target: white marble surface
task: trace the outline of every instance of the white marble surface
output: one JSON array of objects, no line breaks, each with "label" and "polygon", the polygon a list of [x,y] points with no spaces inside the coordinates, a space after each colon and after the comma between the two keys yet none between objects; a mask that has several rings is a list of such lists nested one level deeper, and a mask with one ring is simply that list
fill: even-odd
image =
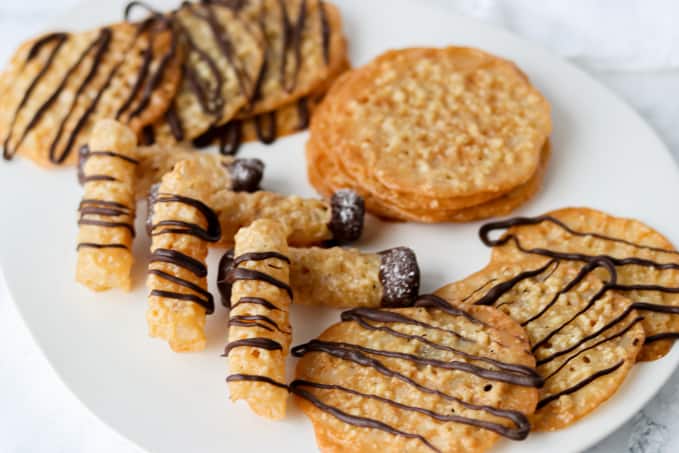
[{"label": "white marble surface", "polygon": [[[84,453],[94,452],[137,453],[142,451],[111,430],[90,413],[60,381],[38,349],[4,290],[0,290],[0,452],[17,453],[40,453],[45,452]],[[573,58],[577,63],[635,107],[658,132],[671,149],[675,157],[679,160],[679,101],[679,69],[671,64],[673,56],[663,51],[669,62],[665,67],[649,61],[647,50],[633,58],[626,54],[622,65],[613,64],[609,68],[635,67],[634,71],[612,70],[588,57],[586,46],[582,48],[584,55],[575,53],[572,45],[543,34],[544,27],[529,28],[525,21],[545,14],[536,1],[516,0],[427,0],[435,3],[503,25]],[[591,451],[598,453],[671,453],[679,451],[679,371],[636,418],[629,422]],[[39,31],[55,16],[79,0],[2,0],[0,4],[0,62],[4,62],[21,40]],[[608,32],[612,34],[619,32],[624,36],[604,36],[594,25],[598,21],[588,20],[577,23],[587,38],[604,44],[615,39],[628,39],[629,27],[612,27]],[[639,2],[632,0],[598,0],[586,3],[601,15],[609,8],[639,7]],[[644,3],[646,8],[666,8],[665,19],[677,24],[676,1],[651,0]],[[679,50],[679,42],[659,33],[662,39],[657,48],[663,48],[673,44],[675,51]],[[574,4],[569,0],[558,0],[553,3]],[[583,112],[587,107],[587,100],[583,99]],[[634,37],[643,34],[635,28]],[[653,28],[653,23],[647,21],[645,26]],[[649,14],[638,14],[648,19]]]}]

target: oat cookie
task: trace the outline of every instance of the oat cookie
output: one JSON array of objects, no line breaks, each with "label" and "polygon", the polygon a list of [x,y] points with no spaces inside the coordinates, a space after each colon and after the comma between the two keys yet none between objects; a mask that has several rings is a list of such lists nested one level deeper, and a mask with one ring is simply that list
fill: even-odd
[{"label": "oat cookie", "polygon": [[[312,247],[310,248],[289,248],[288,256],[290,260],[290,283],[296,304],[322,306],[335,308],[378,307],[402,307],[412,305],[418,295],[420,279],[420,272],[415,253],[410,249],[403,247],[394,248],[377,253],[363,253],[357,250],[336,247],[327,249]],[[229,304],[231,297],[231,285],[225,279],[233,265],[234,253],[232,249],[224,254],[219,264],[218,285],[224,304]]]},{"label": "oat cookie", "polygon": [[234,117],[238,111],[250,102],[256,87],[256,80],[264,60],[264,51],[261,32],[252,24],[240,19],[237,13],[228,7],[214,2],[186,3],[171,15],[173,23],[187,47],[187,56],[183,68],[183,82],[171,107],[153,127],[153,135],[156,143],[167,144],[190,141],[203,133],[212,126],[226,123]]},{"label": "oat cookie", "polygon": [[136,24],[121,23],[79,33],[51,33],[22,45],[14,56],[6,73],[8,88],[3,98],[0,113],[0,138],[6,160],[19,153],[43,166],[74,165],[77,161],[77,150],[88,141],[93,126],[98,119],[114,118],[130,126],[138,134],[143,126],[152,122],[167,109],[179,83],[181,54],[176,35],[165,21],[150,19]]},{"label": "oat cookie", "polygon": [[381,310],[361,308],[345,312],[342,316],[343,322],[330,327],[318,339],[292,349],[294,355],[300,357],[295,380],[289,385],[296,402],[313,423],[319,447],[322,451],[391,452],[454,452],[485,451],[495,443],[500,434],[515,439],[526,438],[529,429],[528,416],[535,408],[540,380],[533,367],[535,363],[524,331],[506,315],[491,307],[471,307],[466,311],[458,310],[435,296],[423,296],[415,308]]},{"label": "oat cookie", "polygon": [[613,291],[618,277],[614,266],[608,259],[582,263],[554,260],[545,261],[539,257],[529,257],[525,261],[493,263],[483,270],[463,280],[440,289],[435,293],[458,306],[493,306],[508,314],[527,330],[537,362],[537,370],[544,380],[536,413],[531,417],[532,429],[540,431],[558,430],[568,426],[588,414],[614,394],[626,377],[644,343],[643,318],[634,308],[631,300]]},{"label": "oat cookie", "polygon": [[264,164],[261,160],[252,158],[240,159],[201,152],[184,145],[154,145],[139,147],[137,151],[139,162],[136,174],[136,193],[138,198],[146,198],[152,185],[160,181],[161,177],[172,170],[177,163],[183,160],[196,160],[201,167],[205,168],[205,177],[210,179],[212,184],[227,190],[251,192],[258,190],[264,173]]},{"label": "oat cookie", "polygon": [[147,286],[150,290],[148,301],[147,320],[150,336],[165,339],[175,352],[201,351],[205,348],[205,317],[214,311],[213,297],[207,290],[207,268],[205,263],[209,244],[219,241],[221,233],[218,217],[208,205],[211,191],[207,184],[200,184],[204,169],[196,160],[186,160],[176,164],[171,172],[162,177],[162,181],[152,189],[149,202],[149,233],[151,237],[151,256],[148,272]]},{"label": "oat cookie", "polygon": [[135,172],[138,162],[136,136],[132,130],[113,120],[101,120],[94,126],[89,144],[81,149],[80,154],[82,164],[79,168],[79,178],[84,187],[84,193],[79,206],[78,233],[76,280],[93,290],[100,291],[116,288],[131,290],[131,272],[134,259],[131,248],[135,233],[134,226],[136,203],[134,190]]},{"label": "oat cookie", "polygon": [[327,98],[337,105],[328,121],[334,126],[330,144],[333,151],[340,150],[343,163],[351,173],[369,168],[378,180],[390,189],[431,196],[455,198],[509,190],[527,181],[534,173],[538,165],[541,149],[551,130],[550,110],[547,102],[512,63],[475,49],[451,47],[442,49],[408,49],[388,52],[344,79],[339,89],[331,92]]},{"label": "oat cookie", "polygon": [[279,420],[285,417],[288,395],[285,372],[285,363],[290,347],[292,331],[289,321],[289,309],[293,296],[289,283],[290,267],[285,229],[274,220],[262,219],[239,231],[235,239],[236,245],[233,266],[225,276],[226,282],[232,286],[231,307],[229,318],[229,340],[224,353],[229,359],[229,375],[227,379],[232,401],[245,399],[254,412],[263,417]]},{"label": "oat cookie", "polygon": [[[638,220],[621,218],[588,208],[565,208],[534,218],[512,219],[487,225],[482,229],[482,237],[487,245],[493,246],[493,261],[507,260],[522,256],[527,252],[533,255],[556,256],[560,258],[590,261],[593,257],[601,255],[607,256],[617,265],[618,283],[615,289],[634,301],[637,309],[644,316],[643,326],[646,333],[646,343],[639,358],[643,361],[654,360],[666,355],[679,332],[679,254],[664,236]],[[496,230],[503,230],[509,228],[501,239],[493,240],[490,235],[497,236]]]}]

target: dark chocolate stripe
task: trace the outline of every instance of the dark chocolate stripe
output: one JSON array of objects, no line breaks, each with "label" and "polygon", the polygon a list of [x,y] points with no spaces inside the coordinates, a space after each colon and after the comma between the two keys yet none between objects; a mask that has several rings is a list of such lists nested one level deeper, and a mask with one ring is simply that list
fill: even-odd
[{"label": "dark chocolate stripe", "polygon": [[117,249],[127,249],[128,247],[123,244],[106,244],[90,243],[84,242],[86,243],[78,243],[76,250],[78,251],[83,248],[102,249],[112,248]]},{"label": "dark chocolate stripe", "polygon": [[[360,392],[340,385],[316,383],[304,380],[297,380],[290,384],[291,389],[302,386],[325,390],[335,390],[347,393],[364,398],[370,399],[385,403],[406,411],[415,412],[428,416],[438,421],[460,423],[485,429],[497,432],[498,427],[503,425],[481,420],[476,420],[457,415],[440,414],[420,407],[403,404],[377,395]],[[521,434],[517,437],[511,437],[517,440],[522,439]]]},{"label": "dark chocolate stripe", "polygon": [[230,342],[226,347],[223,356],[228,357],[229,353],[234,349],[242,347],[250,347],[272,351],[279,350],[284,350],[281,344],[273,340],[265,338],[249,338]]},{"label": "dark chocolate stripe", "polygon": [[482,325],[487,326],[487,324],[476,318],[467,312],[455,307],[445,300],[435,295],[429,294],[424,295],[420,295],[414,305],[415,307],[426,308],[434,308],[443,311],[452,316],[459,316],[463,317],[471,322]]},{"label": "dark chocolate stripe", "polygon": [[287,390],[288,386],[282,383],[280,383],[271,378],[264,376],[252,375],[238,374],[234,374],[227,377],[226,380],[227,383],[244,382],[249,382],[266,383]]},{"label": "dark chocolate stripe", "polygon": [[304,381],[293,381],[290,386],[290,391],[297,396],[302,398],[308,401],[320,410],[330,414],[345,423],[362,428],[377,429],[393,435],[419,440],[435,452],[442,452],[421,435],[407,432],[395,428],[385,423],[369,418],[349,414],[334,407],[326,404],[309,392],[298,388],[303,385],[312,386],[318,385]]},{"label": "dark chocolate stripe", "polygon": [[277,311],[281,310],[277,306],[270,302],[265,299],[256,297],[241,297],[238,302],[231,307],[232,311],[233,310],[240,305],[250,304],[253,305],[258,305],[262,306],[267,309],[273,311]]},{"label": "dark chocolate stripe", "polygon": [[543,266],[537,269],[526,271],[516,276],[493,287],[482,297],[473,304],[477,305],[482,305],[489,306],[493,305],[506,293],[523,280],[537,276],[554,264],[550,261]]},{"label": "dark chocolate stripe", "polygon": [[[435,389],[430,388],[420,384],[407,376],[391,369],[378,360],[368,356],[356,348],[347,349],[341,345],[313,340],[312,342],[293,348],[292,353],[294,357],[301,357],[310,352],[321,352],[329,354],[342,360],[348,361],[364,367],[369,367],[388,378],[397,379],[424,393],[435,395],[446,400],[457,403],[469,410],[481,411],[511,421],[517,427],[514,429],[498,424],[494,427],[498,433],[511,438],[526,438],[530,425],[525,415],[516,411],[500,409],[489,406],[470,403]],[[477,420],[469,419],[472,423]]]},{"label": "dark chocolate stripe", "polygon": [[[148,79],[143,91],[141,98],[136,108],[131,112],[130,117],[133,118],[140,116],[147,108],[151,102],[152,95],[160,85],[171,62],[175,58],[179,43],[179,39],[178,35],[173,28],[172,24],[162,16],[155,16],[160,17],[160,21],[163,25],[162,30],[167,31],[171,33],[171,41],[170,46],[166,52],[161,58],[156,70]],[[153,40],[150,40],[150,47],[153,43]],[[146,58],[151,59],[152,54]]]},{"label": "dark chocolate stripe", "polygon": [[301,131],[306,129],[309,127],[311,114],[310,115],[309,103],[309,99],[306,97],[301,97],[297,102],[297,106],[298,122],[297,129]]},{"label": "dark chocolate stripe", "polygon": [[110,38],[111,31],[107,28],[103,28],[98,35],[79,56],[75,63],[71,65],[58,85],[48,98],[39,107],[28,122],[15,145],[13,150],[7,151],[10,155],[15,154],[21,146],[27,136],[38,124],[42,119],[45,114],[56,101],[65,89],[66,85],[90,53],[97,52]]},{"label": "dark chocolate stripe", "polygon": [[287,284],[265,273],[248,269],[236,268],[232,268],[227,274],[226,280],[229,284],[233,285],[235,282],[245,280],[266,282],[286,292],[292,300],[293,294],[291,287]]},{"label": "dark chocolate stripe", "polygon": [[151,295],[158,295],[161,297],[173,299],[193,301],[205,308],[207,314],[212,314],[214,311],[214,301],[212,295],[201,287],[189,281],[157,269],[148,269],[148,275],[154,275],[162,279],[173,283],[193,291],[203,297],[180,293],[156,290],[151,291]]},{"label": "dark chocolate stripe", "polygon": [[574,279],[573,279],[566,285],[554,294],[553,298],[539,311],[537,313],[520,324],[524,327],[540,318],[554,306],[560,296],[572,290],[578,285],[597,268],[601,267],[600,262],[591,262],[582,267]]},{"label": "dark chocolate stripe", "polygon": [[86,160],[94,156],[103,156],[116,158],[134,165],[136,165],[140,162],[138,160],[126,155],[112,151],[91,151],[88,147],[88,151],[84,154],[83,158]]},{"label": "dark chocolate stripe", "polygon": [[110,72],[105,83],[103,88],[98,91],[95,97],[78,120],[66,139],[66,144],[62,149],[61,153],[57,154],[57,147],[62,137],[68,121],[71,117],[79,100],[94,79],[100,69],[100,66],[105,56],[109,51],[113,36],[112,30],[107,28],[103,28],[100,33],[101,38],[95,51],[91,66],[84,79],[76,91],[66,116],[61,120],[55,136],[49,148],[49,158],[52,163],[59,164],[63,163],[70,153],[74,143],[75,139],[85,124],[87,119],[95,109],[103,93],[107,88],[118,69],[121,65],[122,61]]},{"label": "dark chocolate stripe", "polygon": [[565,349],[554,353],[546,357],[537,360],[537,366],[543,365],[557,358],[567,354],[575,350],[579,347],[587,342],[596,338],[616,326],[627,318],[633,309],[634,307],[630,306],[618,316],[608,323],[596,331],[584,337],[579,341]]},{"label": "dark chocolate stripe", "polygon": [[130,223],[124,222],[113,222],[88,219],[81,218],[78,222],[78,225],[82,225],[97,226],[107,228],[122,228],[127,229],[134,238],[135,232],[134,227]]},{"label": "dark chocolate stripe", "polygon": [[364,308],[357,308],[345,312],[341,314],[342,321],[349,321],[357,319],[365,319],[377,322],[388,323],[397,323],[422,327],[426,329],[436,330],[450,334],[464,341],[473,342],[473,341],[456,331],[420,321],[406,316],[396,312]]},{"label": "dark chocolate stripe", "polygon": [[544,398],[538,402],[537,408],[538,410],[552,402],[559,399],[560,397],[574,393],[600,378],[612,373],[619,369],[624,363],[624,359],[617,364],[609,368],[601,370],[585,379],[573,386],[562,391]]},{"label": "dark chocolate stripe", "polygon": [[10,160],[16,152],[16,147],[13,152],[10,148],[10,142],[19,114],[31,97],[35,89],[52,66],[59,51],[70,36],[65,33],[53,33],[45,36],[34,43],[29,51],[26,59],[26,63],[34,59],[40,52],[45,45],[55,42],[54,46],[51,50],[44,65],[33,79],[28,87],[15,111],[10,123],[8,130],[8,134],[3,143],[3,159]]},{"label": "dark chocolate stripe", "polygon": [[644,319],[643,317],[637,317],[629,324],[623,329],[617,333],[609,337],[603,339],[579,351],[575,354],[571,356],[566,360],[555,370],[546,377],[545,376],[545,381],[549,380],[549,379],[555,375],[571,362],[578,357],[587,352],[596,348],[601,345],[619,338],[623,336],[629,332],[633,327]]},{"label": "dark chocolate stripe", "polygon": [[202,278],[206,277],[208,272],[206,266],[201,262],[192,257],[177,251],[169,249],[158,248],[154,250],[150,258],[150,263],[158,262],[162,262],[178,266],[187,270],[192,273],[197,277]]},{"label": "dark chocolate stripe", "polygon": [[214,211],[204,203],[195,199],[178,195],[159,193],[153,199],[153,203],[181,203],[192,207],[198,210],[207,222],[207,228],[203,228],[195,223],[173,220],[163,220],[151,226],[151,235],[156,236],[164,234],[179,234],[195,236],[208,242],[217,242],[221,237],[221,228],[219,219]]},{"label": "dark chocolate stripe", "polygon": [[256,115],[253,120],[256,134],[259,141],[267,145],[271,144],[276,140],[277,134],[277,122],[276,111],[272,111]]},{"label": "dark chocolate stripe", "polygon": [[231,265],[233,267],[237,267],[241,264],[248,261],[263,261],[269,259],[278,259],[288,264],[292,263],[287,256],[277,252],[254,252],[252,253],[246,253],[241,255],[234,259]]},{"label": "dark chocolate stripe", "polygon": [[[231,316],[228,324],[243,327],[258,327],[270,331],[275,331],[288,335],[292,332],[284,330],[272,319],[266,316],[260,315],[241,315],[239,316]],[[260,323],[256,321],[262,321]]]},{"label": "dark chocolate stripe", "polygon": [[342,314],[342,321],[356,321],[365,329],[384,332],[393,336],[410,340],[414,340],[423,343],[432,348],[453,353],[461,356],[469,360],[484,362],[493,366],[510,374],[516,375],[523,385],[535,387],[541,387],[543,383],[542,379],[535,369],[526,366],[508,363],[500,361],[487,357],[471,354],[456,348],[436,343],[420,335],[409,334],[401,332],[386,326],[378,326],[371,324],[355,310],[351,310]]},{"label": "dark chocolate stripe", "polygon": [[324,61],[327,66],[330,62],[330,48],[331,28],[328,20],[326,8],[324,0],[319,0],[318,8],[319,10],[319,17],[321,25],[321,38],[323,46],[323,51]]}]

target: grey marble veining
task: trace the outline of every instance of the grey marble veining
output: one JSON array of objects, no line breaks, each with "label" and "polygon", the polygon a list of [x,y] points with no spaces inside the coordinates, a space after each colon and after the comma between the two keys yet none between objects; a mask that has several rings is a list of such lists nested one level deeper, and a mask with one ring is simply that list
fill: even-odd
[{"label": "grey marble veining", "polygon": [[[12,453],[25,452],[53,452],[86,453],[93,452],[140,453],[139,449],[109,429],[88,412],[61,383],[31,339],[30,335],[4,293],[0,293],[0,347],[0,387],[2,394],[0,405],[0,451]],[[672,151],[675,158],[679,160],[679,70],[668,71],[624,73],[595,71],[590,69],[592,76],[604,83],[629,103],[652,125]],[[593,449],[592,453],[679,453],[679,372],[677,372],[659,394],[635,417]],[[32,0],[16,1],[1,0],[0,5],[0,61],[4,62],[21,40],[42,29],[54,15],[75,4],[78,0]],[[484,0],[429,0],[435,3],[451,7],[484,8]]]}]

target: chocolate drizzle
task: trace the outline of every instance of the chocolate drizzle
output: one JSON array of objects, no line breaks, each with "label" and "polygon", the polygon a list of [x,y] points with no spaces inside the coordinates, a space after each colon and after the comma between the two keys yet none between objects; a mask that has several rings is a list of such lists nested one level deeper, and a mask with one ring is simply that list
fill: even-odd
[{"label": "chocolate drizzle", "polygon": [[[149,45],[141,52],[142,60],[140,69],[130,91],[115,115],[117,119],[128,110],[134,108],[129,117],[138,116],[146,110],[150,103],[152,95],[159,86],[170,63],[176,54],[177,42],[169,24],[157,15],[138,24],[135,35],[127,47],[121,51],[123,55],[103,77],[101,75],[107,66],[104,62],[113,52],[111,47],[114,37],[115,29],[106,27],[102,28],[96,37],[78,56],[73,64],[68,68],[56,87],[41,105],[33,113],[22,131],[16,131],[17,119],[34,95],[36,88],[50,71],[64,44],[68,43],[71,35],[64,33],[55,33],[45,36],[37,41],[28,52],[26,63],[34,59],[41,53],[43,48],[50,47],[44,63],[25,91],[11,120],[7,135],[3,142],[3,157],[7,160],[11,159],[19,150],[27,137],[41,122],[45,116],[60,100],[68,85],[81,71],[84,75],[74,91],[64,115],[57,124],[54,137],[49,145],[49,161],[54,164],[63,164],[70,155],[80,134],[96,112],[102,98],[108,91],[123,65],[135,48],[135,43],[144,35]],[[151,71],[153,59],[153,45],[159,31],[169,31],[172,36],[172,42],[167,52],[160,57],[160,61],[155,71]],[[86,103],[83,111],[79,117],[75,117],[77,109],[82,103]],[[132,2],[129,8],[140,5],[142,2]],[[139,99],[135,107],[135,99]],[[97,82],[101,77],[102,83]],[[72,124],[71,130],[67,127]]]},{"label": "chocolate drizzle", "polygon": [[226,378],[226,383],[241,382],[253,382],[266,383],[278,387],[288,390],[288,386],[284,384],[278,382],[268,377],[264,376],[252,375],[236,374],[232,374]]},{"label": "chocolate drizzle", "polygon": [[[134,220],[135,213],[134,206],[130,206],[114,201],[95,199],[82,199],[78,208],[79,215],[78,226],[86,225],[107,228],[122,228],[128,230],[132,237],[135,237]],[[89,159],[96,156],[117,159],[134,166],[138,164],[137,160],[123,154],[112,151],[93,151],[86,145],[80,149],[78,167],[78,178],[81,185],[96,181],[113,182],[118,181],[114,177],[104,174],[85,174],[85,165]],[[125,244],[112,244],[78,243],[77,251],[86,248],[98,249],[113,248],[128,249]]]},{"label": "chocolate drizzle", "polygon": [[[439,451],[430,441],[423,436],[402,431],[372,418],[351,415],[323,402],[319,396],[302,388],[310,388],[325,391],[337,391],[379,401],[406,411],[418,412],[440,421],[461,423],[489,430],[513,439],[523,439],[527,436],[530,426],[526,416],[516,411],[499,409],[491,406],[473,404],[417,382],[409,377],[392,369],[377,357],[384,357],[409,362],[419,367],[425,366],[468,373],[487,379],[530,387],[539,387],[542,381],[534,369],[464,352],[454,348],[431,341],[425,335],[415,335],[402,332],[395,327],[400,324],[416,325],[427,330],[443,330],[460,338],[459,334],[409,317],[398,312],[373,309],[356,309],[342,313],[343,322],[356,322],[363,328],[422,343],[425,347],[448,351],[474,362],[491,365],[490,369],[466,362],[430,359],[413,354],[370,348],[354,344],[313,340],[306,344],[293,348],[292,354],[298,358],[310,353],[324,353],[362,367],[369,367],[390,379],[397,379],[422,392],[459,404],[467,410],[483,412],[501,418],[513,426],[458,415],[438,414],[423,408],[405,405],[394,400],[377,395],[364,393],[339,385],[331,385],[301,380],[297,380],[290,384],[290,391],[300,397],[307,400],[321,410],[330,414],[351,425],[381,430],[395,435],[416,438],[435,451]],[[441,310],[450,304],[432,295],[424,299],[424,305],[431,310]]]},{"label": "chocolate drizzle", "polygon": [[158,193],[152,195],[151,200],[153,205],[161,203],[181,203],[192,207],[198,210],[207,222],[207,227],[205,228],[195,223],[176,220],[163,220],[151,225],[150,232],[151,236],[156,236],[166,234],[181,234],[194,236],[211,243],[217,242],[221,237],[221,228],[219,219],[214,211],[201,201],[191,198],[172,194]]},{"label": "chocolate drizzle", "polygon": [[[660,262],[632,256],[623,258],[608,256],[599,256],[580,253],[570,253],[544,248],[528,248],[523,245],[517,235],[513,233],[508,233],[497,239],[491,239],[490,234],[494,231],[507,229],[515,227],[538,225],[545,222],[553,224],[572,236],[581,237],[590,237],[605,241],[623,244],[641,250],[679,256],[679,251],[644,245],[623,239],[594,232],[583,232],[575,230],[557,218],[547,215],[535,217],[518,217],[496,222],[489,223],[481,227],[479,234],[483,243],[490,247],[499,247],[511,243],[519,250],[524,253],[548,257],[555,260],[578,261],[589,263],[601,262],[602,258],[613,266],[626,266],[630,265],[646,267],[658,270],[679,270],[679,263],[667,262]],[[628,284],[609,282],[608,289],[613,289],[620,292],[637,291],[646,291],[670,294],[679,294],[679,287],[669,287],[661,285]],[[679,306],[670,306],[650,303],[646,301],[636,301],[632,307],[638,310],[671,315],[679,315]],[[649,344],[660,340],[671,340],[679,338],[679,332],[657,332],[646,337],[645,343]]]},{"label": "chocolate drizzle", "polygon": [[91,157],[102,156],[115,158],[136,166],[140,161],[125,155],[111,151],[91,151],[88,145],[84,145],[79,149],[78,169],[77,167],[78,180],[81,185],[83,185],[91,181],[116,181],[116,178],[109,175],[86,175],[84,169],[87,162]]},{"label": "chocolate drizzle", "polygon": [[[151,236],[156,236],[166,234],[174,234],[194,236],[207,242],[217,242],[221,237],[221,229],[218,217],[212,209],[199,200],[179,195],[160,193],[158,185],[153,185],[149,197],[149,211],[147,219],[147,227]],[[187,280],[157,269],[149,269],[148,274],[191,290],[191,294],[166,291],[155,289],[151,291],[150,296],[193,302],[203,307],[207,314],[212,314],[214,310],[214,300],[212,295],[200,286]],[[153,251],[150,263],[167,263],[189,271],[198,278],[205,278],[207,274],[207,268],[205,264],[188,255],[170,249],[158,248]],[[154,206],[159,203],[180,203],[196,209],[206,221],[207,226],[203,228],[200,224],[176,220],[162,220],[153,224]]]},{"label": "chocolate drizzle", "polygon": [[[226,252],[220,264],[218,285],[222,293],[223,303],[228,306],[231,296],[231,285],[240,280],[251,280],[264,282],[287,292],[291,301],[293,296],[290,286],[266,273],[237,267],[245,262],[257,262],[269,260],[275,260],[290,264],[290,258],[278,252],[255,252],[242,254],[234,259],[233,250]],[[292,335],[288,325],[284,329],[270,317],[262,314],[234,314],[234,310],[238,307],[246,305],[261,307],[272,312],[282,310],[271,302],[263,298],[246,296],[239,299],[231,308],[229,326],[236,326],[248,328],[256,328],[270,332],[277,332],[284,335]],[[240,347],[253,347],[272,351],[277,350],[283,351],[283,346],[278,342],[264,337],[255,337],[230,342],[225,349],[224,356],[228,356],[231,350]],[[227,378],[228,383],[243,381],[266,383],[279,387],[287,389],[286,385],[278,382],[266,376],[234,374]],[[228,292],[225,293],[223,284],[228,286]],[[279,268],[270,262],[269,266]],[[221,265],[226,261],[228,265]]]},{"label": "chocolate drizzle", "polygon": [[[537,355],[538,351],[544,348],[551,348],[550,341],[553,337],[588,311],[608,292],[618,288],[616,267],[607,257],[596,257],[590,261],[586,261],[575,276],[556,291],[547,304],[520,324],[525,327],[538,320],[554,306],[560,297],[575,289],[584,279],[598,270],[606,270],[607,276],[602,285],[587,301],[584,306],[558,325],[552,326],[546,333],[542,332],[539,339],[533,338],[531,350],[536,355],[538,367],[546,365],[554,360],[575,352],[564,361],[559,367],[543,379],[546,383],[577,357],[603,344],[622,337],[645,318],[633,315],[636,309],[643,309],[644,305],[632,303],[621,313],[605,325],[586,335],[573,344],[544,356]],[[479,287],[464,299],[468,300],[474,295],[480,295],[473,304],[501,306],[500,299],[522,281],[537,278],[546,282],[554,273],[559,263],[557,258],[553,258],[545,264],[535,269],[528,269],[503,282],[497,282],[497,278],[492,279],[492,286],[487,282],[480,286],[488,291],[482,295]],[[614,372],[622,366],[623,361],[614,366],[597,372],[578,383],[557,393],[544,397],[538,405],[538,409],[556,400],[561,396],[575,393],[601,377]],[[580,350],[584,344],[601,337],[600,340]],[[625,325],[616,333],[605,335],[622,324]],[[520,298],[513,302],[519,304]]]},{"label": "chocolate drizzle", "polygon": [[[271,42],[267,42],[264,61],[255,81],[251,101],[262,100],[261,88],[264,80],[268,77],[274,52],[280,52],[280,69],[277,75],[279,85],[289,93],[293,92],[298,84],[303,64],[302,48],[305,30],[309,21],[309,9],[307,0],[301,2],[294,21],[290,19],[290,15],[285,2],[278,0],[281,17],[281,29],[282,41],[280,49],[276,49]],[[205,147],[217,142],[221,153],[225,155],[235,155],[242,144],[244,121],[251,122],[258,140],[265,144],[272,144],[279,135],[278,118],[276,110],[258,114],[246,120],[237,119],[222,125],[215,125],[193,141],[194,145],[200,148]],[[325,2],[319,0],[317,9],[320,26],[320,39],[325,66],[330,65],[332,29],[329,22]],[[307,129],[310,120],[309,101],[308,97],[302,97],[297,102],[298,130]],[[203,3],[220,5],[237,10],[243,6],[238,2],[236,8],[229,2],[207,1]],[[260,28],[265,29],[264,18],[260,18]],[[245,113],[253,107],[251,105],[245,109]],[[223,99],[219,95],[216,99]],[[200,98],[196,90],[196,96]]]}]

